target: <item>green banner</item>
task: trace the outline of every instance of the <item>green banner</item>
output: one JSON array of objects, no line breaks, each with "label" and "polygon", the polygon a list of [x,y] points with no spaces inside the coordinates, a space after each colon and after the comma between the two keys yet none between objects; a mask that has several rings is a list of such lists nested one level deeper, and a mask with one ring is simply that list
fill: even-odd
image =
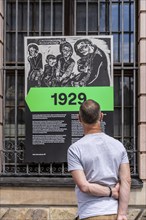
[{"label": "green banner", "polygon": [[96,101],[100,104],[102,112],[103,111],[113,111],[114,107],[113,98],[113,87],[107,87],[103,86],[105,87],[49,87],[45,88],[45,87],[37,88],[35,87],[30,89],[29,92],[26,97],[26,102],[31,112],[65,112],[78,111],[79,109],[80,104],[84,101],[88,99],[92,99]]}]

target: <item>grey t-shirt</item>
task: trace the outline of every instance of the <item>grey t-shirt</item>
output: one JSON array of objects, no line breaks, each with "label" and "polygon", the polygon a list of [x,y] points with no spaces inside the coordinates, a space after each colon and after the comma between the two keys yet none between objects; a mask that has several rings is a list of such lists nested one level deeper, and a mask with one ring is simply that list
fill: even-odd
[{"label": "grey t-shirt", "polygon": [[[118,182],[118,176],[120,164],[125,163],[129,163],[127,153],[122,143],[115,139],[109,136],[104,133],[95,133],[86,135],[82,138],[70,146],[68,150],[68,171],[77,170],[84,170],[87,180],[90,182],[113,186]],[[78,201],[78,212],[80,219],[98,215],[103,215],[116,214],[118,207],[118,201],[113,198],[109,197],[103,197],[93,196],[86,193],[81,192],[77,185],[75,190]]]}]

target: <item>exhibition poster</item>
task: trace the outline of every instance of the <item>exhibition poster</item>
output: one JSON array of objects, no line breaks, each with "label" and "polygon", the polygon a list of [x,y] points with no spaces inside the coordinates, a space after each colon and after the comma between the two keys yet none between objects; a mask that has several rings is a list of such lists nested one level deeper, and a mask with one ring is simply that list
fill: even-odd
[{"label": "exhibition poster", "polygon": [[102,128],[104,132],[110,135],[113,135],[113,110],[114,106],[113,93],[113,40],[112,36],[59,36],[55,37],[25,37],[25,87],[26,115],[26,141],[25,158],[26,162],[44,163],[57,162],[66,162],[67,150],[70,145],[83,137],[83,130],[81,125],[78,120],[78,113],[80,105],[82,102],[88,99],[93,99],[99,103],[104,114],[104,118],[102,124]]}]

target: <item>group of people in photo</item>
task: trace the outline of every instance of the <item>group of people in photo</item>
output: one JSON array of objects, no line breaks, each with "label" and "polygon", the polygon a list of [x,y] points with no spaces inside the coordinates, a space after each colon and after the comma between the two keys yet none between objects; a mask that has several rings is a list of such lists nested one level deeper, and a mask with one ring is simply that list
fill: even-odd
[{"label": "group of people in photo", "polygon": [[[94,44],[93,44],[91,40],[87,39],[78,39],[74,45],[74,50],[71,44],[67,41],[59,45],[60,54],[56,56],[52,54],[48,54],[45,61],[46,63],[43,67],[42,53],[39,52],[39,45],[32,43],[28,45],[28,55],[29,53],[28,59],[30,66],[28,77],[27,88],[34,87],[54,87],[59,86],[57,87],[64,86],[110,86],[110,76],[108,68],[108,60],[105,52]],[[74,51],[79,58],[77,61],[72,58]],[[77,70],[75,70],[75,65],[77,65]]]}]

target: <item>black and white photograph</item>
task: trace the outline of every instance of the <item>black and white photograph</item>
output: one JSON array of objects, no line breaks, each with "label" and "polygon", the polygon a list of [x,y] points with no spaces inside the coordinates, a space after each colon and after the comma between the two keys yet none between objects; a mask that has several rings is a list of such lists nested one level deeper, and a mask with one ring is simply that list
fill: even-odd
[{"label": "black and white photograph", "polygon": [[25,66],[27,91],[32,87],[53,87],[90,86],[113,86],[112,63],[113,63],[111,51],[112,43],[111,37],[107,37],[85,36],[80,37],[62,37],[58,38],[52,37],[48,38],[42,37],[32,38],[30,37],[25,39]]}]

